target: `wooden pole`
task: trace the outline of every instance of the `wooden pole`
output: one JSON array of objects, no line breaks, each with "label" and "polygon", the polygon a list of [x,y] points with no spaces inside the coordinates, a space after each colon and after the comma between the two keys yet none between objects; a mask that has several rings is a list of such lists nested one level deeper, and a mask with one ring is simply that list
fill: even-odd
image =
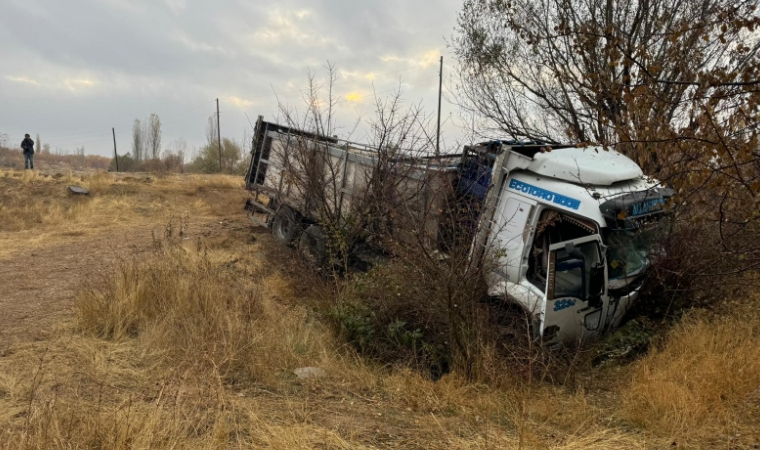
[{"label": "wooden pole", "polygon": [[114,154],[116,169],[117,172],[119,172],[118,156],[116,143],[115,132],[115,128],[112,128],[113,137],[114,147]]},{"label": "wooden pole", "polygon": [[220,129],[220,119],[219,104],[219,100],[217,97],[216,101],[217,113],[217,124],[218,138],[219,154],[219,158],[220,172],[221,174],[223,169],[222,166],[222,145]]},{"label": "wooden pole", "polygon": [[438,110],[437,130],[436,151],[436,156],[440,156],[440,137],[441,115],[441,108],[442,86],[443,60],[443,55],[440,58],[439,84]]}]

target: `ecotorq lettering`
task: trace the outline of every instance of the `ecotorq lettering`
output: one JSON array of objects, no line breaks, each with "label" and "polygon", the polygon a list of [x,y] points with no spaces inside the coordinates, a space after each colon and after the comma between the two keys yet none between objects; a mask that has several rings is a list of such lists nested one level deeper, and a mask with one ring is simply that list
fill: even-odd
[{"label": "ecotorq lettering", "polygon": [[581,204],[581,201],[558,194],[544,189],[533,186],[527,183],[522,182],[512,178],[509,185],[510,188],[530,195],[571,209],[578,210]]}]

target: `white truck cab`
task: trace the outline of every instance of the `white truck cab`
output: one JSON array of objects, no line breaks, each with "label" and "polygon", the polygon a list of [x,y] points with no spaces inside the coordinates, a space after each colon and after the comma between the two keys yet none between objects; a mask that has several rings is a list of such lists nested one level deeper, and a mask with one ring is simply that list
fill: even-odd
[{"label": "white truck cab", "polygon": [[[664,226],[664,203],[674,192],[646,178],[638,165],[618,152],[597,147],[562,147],[550,149],[544,146],[487,143],[465,149],[460,189],[474,196],[482,195],[486,205],[481,223],[481,242],[497,261],[496,267],[487,278],[489,295],[520,305],[532,320],[534,337],[541,336],[544,342],[569,342],[593,338],[617,327],[637,297],[652,255],[651,236]],[[489,172],[483,165],[486,160],[494,160]]]}]

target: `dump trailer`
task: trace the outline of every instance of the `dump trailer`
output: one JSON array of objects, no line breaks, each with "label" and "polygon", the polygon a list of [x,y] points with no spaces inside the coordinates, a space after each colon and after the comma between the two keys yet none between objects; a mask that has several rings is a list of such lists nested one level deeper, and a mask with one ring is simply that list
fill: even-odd
[{"label": "dump trailer", "polygon": [[[653,258],[662,252],[656,243],[669,224],[665,205],[674,192],[644,175],[639,165],[620,153],[598,147],[560,146],[536,142],[492,141],[464,147],[461,153],[454,155],[409,158],[393,167],[402,172],[397,183],[408,207],[394,218],[401,224],[395,228],[400,240],[425,238],[423,244],[444,253],[451,247],[451,226],[463,228],[458,235],[472,237],[468,248],[473,259],[488,254],[495,263],[486,276],[489,297],[509,308],[517,308],[529,318],[532,336],[548,344],[592,339],[617,328],[639,295]],[[283,243],[298,242],[307,257],[319,256],[324,247],[323,214],[350,214],[352,203],[374,188],[368,180],[378,164],[380,150],[264,121],[260,116],[255,131],[251,163],[246,175],[246,188],[253,194],[246,206],[254,223],[271,228],[275,237]],[[452,204],[476,205],[475,212],[453,223],[445,219]],[[324,182],[312,185],[302,182],[313,172]],[[293,181],[293,173],[302,175],[300,184]]]}]

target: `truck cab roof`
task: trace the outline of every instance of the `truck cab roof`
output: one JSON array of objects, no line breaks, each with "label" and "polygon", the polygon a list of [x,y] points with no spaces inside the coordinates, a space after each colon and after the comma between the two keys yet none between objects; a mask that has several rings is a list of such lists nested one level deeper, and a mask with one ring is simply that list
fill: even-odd
[{"label": "truck cab roof", "polygon": [[551,145],[539,142],[491,141],[465,147],[465,154],[478,155],[484,161],[495,161],[497,157],[505,152],[509,152],[504,164],[507,172],[517,170],[528,171],[541,176],[585,186],[609,186],[626,181],[639,179],[644,176],[642,169],[632,160],[618,151],[598,146]]},{"label": "truck cab roof", "polygon": [[614,150],[608,150],[601,147],[565,147],[543,152],[536,153],[526,169],[539,175],[582,185],[609,186],[623,181],[632,180],[643,177],[643,171],[636,163],[624,155]]}]

